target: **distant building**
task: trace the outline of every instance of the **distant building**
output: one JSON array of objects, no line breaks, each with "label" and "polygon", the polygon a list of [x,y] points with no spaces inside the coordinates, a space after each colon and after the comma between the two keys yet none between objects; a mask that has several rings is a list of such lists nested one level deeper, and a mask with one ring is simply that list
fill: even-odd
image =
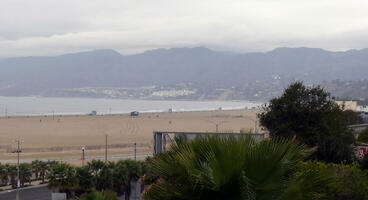
[{"label": "distant building", "polygon": [[358,106],[358,105],[357,101],[336,101],[337,104],[344,110],[353,110],[353,111],[357,110]]},{"label": "distant building", "polygon": [[168,142],[169,143],[175,143],[175,142],[174,138],[177,136],[181,137],[185,137],[186,139],[191,140],[198,138],[204,137],[208,135],[215,135],[223,137],[227,137],[232,136],[236,137],[245,136],[249,136],[258,141],[262,140],[265,138],[265,134],[261,133],[230,133],[208,132],[177,132],[173,131],[169,132],[163,131],[154,131],[153,134],[153,154],[155,155],[166,151]]},{"label": "distant building", "polygon": [[359,105],[358,107],[358,111],[360,111],[368,113],[368,106],[366,105]]}]

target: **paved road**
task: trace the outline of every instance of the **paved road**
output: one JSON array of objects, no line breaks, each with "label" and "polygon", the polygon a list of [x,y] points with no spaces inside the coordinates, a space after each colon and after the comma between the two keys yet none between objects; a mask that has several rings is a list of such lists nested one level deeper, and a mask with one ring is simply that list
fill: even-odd
[{"label": "paved road", "polygon": [[[21,189],[19,193],[20,194],[19,199],[22,200],[51,200],[51,196],[52,190],[49,190],[46,185],[42,185],[38,186],[34,186]],[[0,192],[0,200],[15,200],[16,192],[15,190],[10,190],[12,191],[8,191]]]}]

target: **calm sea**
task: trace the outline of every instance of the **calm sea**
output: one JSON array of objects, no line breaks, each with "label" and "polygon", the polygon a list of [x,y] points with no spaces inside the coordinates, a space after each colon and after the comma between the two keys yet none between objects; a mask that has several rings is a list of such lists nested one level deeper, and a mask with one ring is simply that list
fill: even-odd
[{"label": "calm sea", "polygon": [[173,101],[139,100],[110,99],[92,98],[57,98],[35,97],[4,97],[0,96],[0,116],[46,115],[57,114],[87,114],[94,110],[99,114],[107,114],[128,113],[132,111],[147,112],[163,112],[167,111],[171,108],[174,112],[177,111],[213,110],[221,108],[225,110],[230,109],[240,109],[256,107],[261,105],[263,103],[246,101]]}]

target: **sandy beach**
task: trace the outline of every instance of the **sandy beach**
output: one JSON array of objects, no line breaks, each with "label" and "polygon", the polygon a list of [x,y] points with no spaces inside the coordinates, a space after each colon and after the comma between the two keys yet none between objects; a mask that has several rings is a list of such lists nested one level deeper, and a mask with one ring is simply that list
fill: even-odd
[{"label": "sandy beach", "polygon": [[105,146],[105,135],[108,134],[109,155],[133,154],[134,142],[137,142],[137,150],[138,154],[152,153],[153,130],[168,131],[215,131],[217,123],[219,131],[230,132],[238,132],[242,129],[249,130],[254,130],[257,110],[255,109],[242,110],[203,111],[163,113],[143,113],[136,117],[132,117],[127,114],[96,116],[79,115],[67,116],[45,116],[23,117],[0,118],[0,162],[13,162],[16,158],[15,154],[10,152],[16,148],[14,140],[19,138],[23,140],[21,144],[22,149],[21,158],[25,160],[42,159],[71,160],[72,163],[78,163],[77,159],[81,157],[81,148],[86,147],[86,157],[104,156]]}]

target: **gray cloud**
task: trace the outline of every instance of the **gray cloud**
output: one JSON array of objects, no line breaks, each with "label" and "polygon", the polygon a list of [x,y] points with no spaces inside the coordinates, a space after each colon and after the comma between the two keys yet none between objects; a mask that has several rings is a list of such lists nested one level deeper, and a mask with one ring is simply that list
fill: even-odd
[{"label": "gray cloud", "polygon": [[226,50],[242,52],[255,51],[265,51],[281,46],[301,46],[318,47],[333,50],[342,50],[368,47],[368,23],[367,16],[368,2],[364,0],[311,0],[307,1],[296,0],[172,0],[70,0],[0,0],[0,57],[5,56],[52,55],[93,49],[108,48],[115,49],[125,54],[135,53],[150,49],[189,46],[206,46],[219,50]]}]

